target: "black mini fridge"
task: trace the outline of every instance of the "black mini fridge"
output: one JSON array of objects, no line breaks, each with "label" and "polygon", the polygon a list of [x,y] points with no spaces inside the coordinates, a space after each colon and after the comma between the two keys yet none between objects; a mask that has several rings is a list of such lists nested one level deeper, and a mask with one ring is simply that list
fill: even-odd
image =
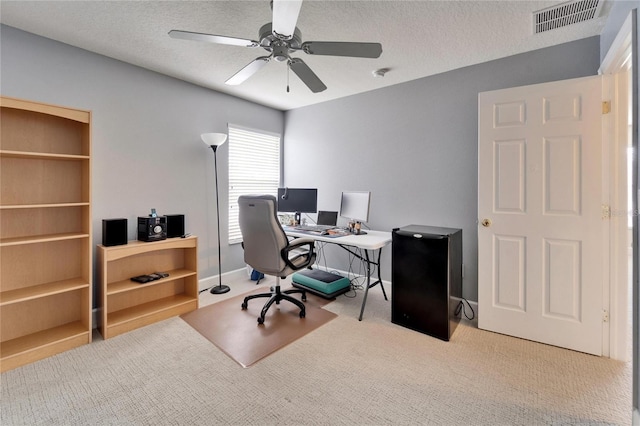
[{"label": "black mini fridge", "polygon": [[449,341],[459,321],[459,316],[455,316],[455,310],[462,297],[462,230],[458,229],[415,225],[392,229],[392,278],[391,319],[394,323],[443,340]]}]

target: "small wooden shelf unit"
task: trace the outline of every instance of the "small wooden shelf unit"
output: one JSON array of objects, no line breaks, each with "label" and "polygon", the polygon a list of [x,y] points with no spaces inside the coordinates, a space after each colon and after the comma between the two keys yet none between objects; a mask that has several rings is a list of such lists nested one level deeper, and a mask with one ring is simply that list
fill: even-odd
[{"label": "small wooden shelf unit", "polygon": [[0,371],[6,371],[91,342],[92,277],[90,184],[91,112],[0,96]]},{"label": "small wooden shelf unit", "polygon": [[[125,245],[107,247],[98,244],[98,259],[100,271],[102,300],[101,321],[101,335],[107,339],[146,325],[194,310],[198,308],[197,238],[192,236],[185,238],[175,238],[152,242],[130,241]],[[162,272],[169,273],[168,277],[142,284],[132,281],[132,277],[153,273]]]}]

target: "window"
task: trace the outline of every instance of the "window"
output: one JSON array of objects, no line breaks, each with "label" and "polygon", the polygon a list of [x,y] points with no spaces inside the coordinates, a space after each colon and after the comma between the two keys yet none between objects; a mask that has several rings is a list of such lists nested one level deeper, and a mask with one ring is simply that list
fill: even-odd
[{"label": "window", "polygon": [[280,135],[244,128],[229,124],[229,243],[237,243],[242,241],[238,218],[238,207],[237,200],[240,195],[253,194],[269,194],[276,195],[280,176]]}]

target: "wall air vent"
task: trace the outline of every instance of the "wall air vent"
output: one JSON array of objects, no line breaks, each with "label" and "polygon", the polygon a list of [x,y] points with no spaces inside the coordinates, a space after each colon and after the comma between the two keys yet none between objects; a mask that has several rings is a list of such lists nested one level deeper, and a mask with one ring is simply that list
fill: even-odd
[{"label": "wall air vent", "polygon": [[534,33],[536,34],[563,27],[595,18],[599,16],[602,5],[605,0],[573,0],[548,8],[537,11],[533,14]]}]

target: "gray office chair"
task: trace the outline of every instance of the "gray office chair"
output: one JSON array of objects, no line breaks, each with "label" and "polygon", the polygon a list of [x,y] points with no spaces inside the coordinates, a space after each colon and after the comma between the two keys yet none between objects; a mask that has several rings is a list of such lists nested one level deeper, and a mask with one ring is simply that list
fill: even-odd
[{"label": "gray office chair", "polygon": [[[294,272],[311,266],[315,262],[314,240],[310,238],[299,238],[289,241],[277,218],[276,199],[273,195],[248,195],[239,197],[239,225],[243,237],[244,259],[246,263],[254,269],[267,275],[276,276],[276,285],[271,288],[271,292],[252,295],[245,297],[241,309],[247,309],[248,301],[255,298],[269,298],[262,310],[257,320],[259,324],[263,324],[269,307],[274,303],[279,304],[281,300],[286,300],[296,305],[300,308],[299,318],[304,318],[306,314],[305,305],[301,302],[306,300],[306,292],[301,289],[293,289],[281,291],[280,280]],[[294,293],[302,293],[301,301],[291,296]]]}]

